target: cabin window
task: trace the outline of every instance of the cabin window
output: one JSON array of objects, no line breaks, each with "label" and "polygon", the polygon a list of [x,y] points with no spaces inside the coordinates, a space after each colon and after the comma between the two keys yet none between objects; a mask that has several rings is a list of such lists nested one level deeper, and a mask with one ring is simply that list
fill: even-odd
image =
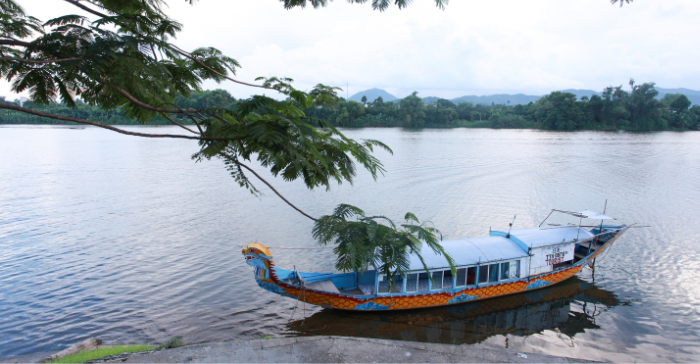
[{"label": "cabin window", "polygon": [[476,281],[477,267],[470,267],[468,268],[461,268],[457,269],[457,274],[456,283],[455,287],[461,287],[465,286],[474,285]]},{"label": "cabin window", "polygon": [[443,283],[442,285],[443,289],[449,289],[453,287],[453,277],[452,272],[451,270],[447,270],[445,271],[444,272],[443,279]]},{"label": "cabin window", "polygon": [[488,266],[489,270],[489,282],[496,282],[498,281],[499,271],[499,264],[492,264]]},{"label": "cabin window", "polygon": [[510,279],[510,262],[504,262],[506,263],[501,263],[500,272],[500,280],[505,280]]},{"label": "cabin window", "polygon": [[467,268],[461,268],[457,269],[457,276],[455,284],[456,287],[466,286],[466,280]]},{"label": "cabin window", "polygon": [[403,278],[401,275],[397,275],[395,276],[394,277],[394,285],[391,292],[394,293],[402,293],[403,287]]},{"label": "cabin window", "polygon": [[417,272],[412,274],[408,274],[406,280],[406,292],[416,292],[418,289],[418,276]]},{"label": "cabin window", "polygon": [[474,285],[476,281],[477,267],[469,267],[467,270],[467,285]]},{"label": "cabin window", "polygon": [[486,265],[484,266],[479,266],[478,273],[478,282],[481,283],[486,283],[488,280],[488,266]]},{"label": "cabin window", "polygon": [[520,260],[518,260],[513,262],[512,263],[512,267],[510,275],[511,278],[520,278]]},{"label": "cabin window", "polygon": [[[390,293],[389,289],[390,285],[389,280],[386,275],[380,275],[379,278],[378,294],[385,294]],[[398,276],[394,276],[394,280],[392,289],[391,289],[391,293],[401,293],[403,285],[403,281],[402,277],[397,275]]]},{"label": "cabin window", "polygon": [[419,273],[418,280],[418,291],[428,291],[429,277],[428,273]]},{"label": "cabin window", "polygon": [[388,293],[389,291],[389,283],[388,278],[384,275],[380,275],[379,278],[378,293],[382,294],[383,293]]},{"label": "cabin window", "polygon": [[436,272],[432,272],[432,276],[431,289],[434,290],[442,289],[443,285],[443,275],[444,271],[438,271]]}]

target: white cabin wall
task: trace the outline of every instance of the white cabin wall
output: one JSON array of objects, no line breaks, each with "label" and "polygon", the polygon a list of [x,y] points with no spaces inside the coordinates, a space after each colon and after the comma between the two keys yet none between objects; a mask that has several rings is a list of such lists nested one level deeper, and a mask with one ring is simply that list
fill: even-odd
[{"label": "white cabin wall", "polygon": [[571,260],[574,258],[574,253],[575,243],[569,243],[565,244],[560,244],[540,247],[531,249],[531,254],[529,275],[535,275],[550,272],[553,270],[553,265],[559,263]]},{"label": "white cabin wall", "polygon": [[529,276],[529,258],[523,258],[521,259],[520,260],[520,276],[521,278],[525,278]]}]

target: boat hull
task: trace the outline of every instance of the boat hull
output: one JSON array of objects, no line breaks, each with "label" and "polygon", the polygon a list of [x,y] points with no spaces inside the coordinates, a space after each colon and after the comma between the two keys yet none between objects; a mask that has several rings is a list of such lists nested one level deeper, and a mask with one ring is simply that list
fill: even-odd
[{"label": "boat hull", "polygon": [[[285,282],[293,272],[274,267],[269,253],[266,249],[261,255],[269,258],[256,266],[256,280],[259,285],[266,290],[305,302],[332,309],[369,311],[410,309],[445,306],[467,302],[487,299],[540,289],[563,281],[572,277],[581,271],[585,265],[592,261],[608,250],[615,240],[619,238],[626,229],[623,229],[598,250],[582,259],[575,264],[568,268],[525,278],[502,283],[415,294],[398,293],[389,295],[367,296],[353,296],[340,293],[331,293],[307,288]],[[247,261],[250,254],[256,254],[255,249],[244,251]]]}]

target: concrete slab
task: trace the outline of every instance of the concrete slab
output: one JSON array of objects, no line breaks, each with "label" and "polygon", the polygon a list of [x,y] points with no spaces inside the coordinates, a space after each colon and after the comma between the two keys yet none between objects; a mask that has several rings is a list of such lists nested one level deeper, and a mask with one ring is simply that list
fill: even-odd
[{"label": "concrete slab", "polygon": [[374,339],[344,337],[323,336],[319,337],[304,337],[263,340],[216,343],[190,345],[173,349],[141,354],[137,353],[129,357],[127,363],[271,363],[439,363],[591,363],[591,361],[569,358],[527,353],[525,358],[513,351],[482,348],[465,345],[457,345],[422,343]]},{"label": "concrete slab", "polygon": [[[323,336],[295,337],[265,340],[239,341],[187,345],[179,348],[145,353],[135,353],[128,357],[126,363],[592,363],[592,361],[538,354],[525,353],[526,358],[514,351],[487,348],[468,345],[456,345],[346,337]],[[30,355],[0,358],[0,364],[13,363],[37,363],[53,353],[38,353]]]}]

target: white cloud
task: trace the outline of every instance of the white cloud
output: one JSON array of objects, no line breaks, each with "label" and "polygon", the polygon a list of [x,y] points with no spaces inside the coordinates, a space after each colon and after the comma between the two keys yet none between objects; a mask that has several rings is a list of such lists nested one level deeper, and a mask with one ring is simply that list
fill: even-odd
[{"label": "white cloud", "polygon": [[[285,10],[278,0],[201,0],[192,7],[184,1],[170,1],[167,13],[184,24],[184,31],[175,42],[186,50],[201,46],[215,46],[238,60],[244,66],[237,75],[242,80],[251,81],[258,76],[286,76],[295,79],[299,88],[307,89],[320,82],[342,87],[349,83],[350,94],[372,87],[383,88],[402,97],[417,89],[423,96],[434,95],[447,97],[498,92],[540,94],[563,88],[583,88],[599,90],[608,85],[626,84],[630,76],[639,82],[655,81],[660,87],[684,87],[700,90],[700,73],[697,66],[700,56],[700,40],[694,36],[700,29],[700,3],[677,0],[650,2],[637,1],[621,8],[610,4],[608,0],[546,0],[452,1],[444,11],[438,10],[432,0],[419,0],[400,12],[396,7],[382,13],[371,10],[370,4],[349,4],[343,1],[332,2],[326,8]],[[71,7],[55,0],[20,0],[28,12],[46,20]],[[226,88],[237,97],[247,97],[256,90],[228,83],[217,85],[213,83],[205,86]],[[8,94],[6,83],[0,90],[0,94]]]}]

